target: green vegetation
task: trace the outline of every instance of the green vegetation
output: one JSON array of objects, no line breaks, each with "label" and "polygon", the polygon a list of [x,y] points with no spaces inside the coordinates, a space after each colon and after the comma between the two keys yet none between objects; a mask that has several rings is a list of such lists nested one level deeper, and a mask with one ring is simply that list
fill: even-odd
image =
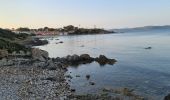
[{"label": "green vegetation", "polygon": [[14,51],[18,52],[22,50],[22,51],[26,51],[25,52],[30,50],[30,48],[26,48],[26,47],[15,42],[15,41],[27,39],[26,38],[30,35],[22,33],[18,34],[16,34],[8,30],[2,29],[0,29],[0,49],[6,50],[10,53],[12,53]]},{"label": "green vegetation", "polygon": [[23,33],[16,34],[9,30],[1,29],[0,27],[0,38],[8,39],[9,40],[21,39],[25,39],[30,35]]},{"label": "green vegetation", "polygon": [[25,28],[19,27],[21,28],[16,29],[17,31],[24,32],[29,32],[31,30],[29,28]]},{"label": "green vegetation", "polygon": [[0,39],[0,49],[5,49],[10,53],[12,53],[14,51],[19,52],[21,50],[25,52],[30,50],[30,49],[25,47],[25,46],[15,43],[13,43],[9,41],[3,40],[5,39]]}]

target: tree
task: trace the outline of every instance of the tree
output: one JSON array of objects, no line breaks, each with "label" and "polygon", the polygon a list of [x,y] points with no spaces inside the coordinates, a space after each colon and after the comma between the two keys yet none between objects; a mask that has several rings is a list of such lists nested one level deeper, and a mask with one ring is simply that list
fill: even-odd
[{"label": "tree", "polygon": [[16,29],[17,31],[24,32],[29,32],[31,30],[29,28],[25,28],[19,27],[21,28]]},{"label": "tree", "polygon": [[67,25],[69,26],[65,26],[64,29],[66,32],[75,30],[75,27],[72,25]]}]

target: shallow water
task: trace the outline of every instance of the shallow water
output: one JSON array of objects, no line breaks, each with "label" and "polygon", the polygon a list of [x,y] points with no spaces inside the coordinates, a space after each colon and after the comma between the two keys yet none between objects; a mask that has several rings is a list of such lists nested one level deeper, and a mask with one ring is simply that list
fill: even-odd
[{"label": "shallow water", "polygon": [[[162,32],[164,31],[160,31],[156,32],[154,31],[152,32],[126,33],[120,34],[115,34],[93,35],[66,36],[53,37],[53,39],[49,39],[50,44],[44,46],[40,46],[40,48],[49,52],[50,57],[61,57],[74,54],[82,54],[86,53],[92,55],[90,56],[96,57],[101,54],[105,55],[110,58],[114,58],[119,61],[115,65],[111,66],[112,65],[101,66],[97,63],[93,63],[85,65],[81,65],[78,67],[69,67],[67,74],[71,74],[73,78],[70,83],[71,87],[76,89],[76,93],[80,94],[89,93],[95,93],[104,87],[118,88],[122,87],[126,87],[134,89],[138,93],[142,95],[151,97],[155,100],[160,100],[166,95],[170,92],[170,53],[169,55],[170,49],[170,31]],[[89,81],[87,81],[86,77],[84,77],[88,74],[92,76]],[[96,83],[94,86],[89,85],[90,80]],[[149,50],[143,49],[147,47],[153,47]],[[60,41],[62,41],[65,43],[55,44]],[[76,75],[80,75],[80,77],[76,77]]]}]

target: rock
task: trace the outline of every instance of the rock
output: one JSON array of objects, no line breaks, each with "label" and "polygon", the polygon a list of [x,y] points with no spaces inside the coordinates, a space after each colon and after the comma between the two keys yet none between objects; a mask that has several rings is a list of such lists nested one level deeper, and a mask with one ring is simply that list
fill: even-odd
[{"label": "rock", "polygon": [[72,60],[75,61],[79,61],[80,59],[81,58],[77,55],[75,53],[72,57]]},{"label": "rock", "polygon": [[90,85],[95,85],[95,83],[93,82],[89,82]]},{"label": "rock", "polygon": [[86,75],[86,79],[89,80],[90,79],[90,75]]},{"label": "rock", "polygon": [[62,41],[58,42],[61,43],[65,43]]},{"label": "rock", "polygon": [[75,92],[76,90],[75,89],[71,89],[71,92]]},{"label": "rock", "polygon": [[67,61],[72,61],[72,56],[68,55],[66,58]]},{"label": "rock", "polygon": [[165,96],[164,100],[170,100],[170,94],[166,95],[168,96]]},{"label": "rock", "polygon": [[37,48],[33,48],[32,51],[32,57],[34,60],[38,60],[44,62],[48,59],[49,55],[47,51],[41,50]]},{"label": "rock", "polygon": [[28,43],[27,44],[27,45],[38,46],[44,45],[48,44],[48,41],[46,40],[41,40],[38,38],[34,38],[36,39],[32,40]]},{"label": "rock", "polygon": [[75,54],[74,55],[70,56],[72,55],[65,56],[67,57],[59,58],[59,57],[55,59],[52,60],[55,62],[60,62],[64,64],[63,66],[67,65],[66,68],[69,66],[73,66],[77,67],[78,65],[83,64],[92,63],[94,61],[98,62],[101,66],[102,65],[108,64],[112,65],[117,61],[114,59],[109,59],[103,55],[101,55],[97,58],[89,57],[91,56],[87,54],[83,54],[79,56]]},{"label": "rock", "polygon": [[77,55],[75,54],[72,56],[68,55],[66,58],[67,61],[71,62],[72,60],[72,62],[77,61],[81,60],[79,59],[81,58]]},{"label": "rock", "polygon": [[115,63],[117,61],[114,59],[109,59],[105,56],[104,55],[100,55],[99,57],[94,60],[97,61],[100,65],[111,64],[111,65]]},{"label": "rock", "polygon": [[103,55],[100,55],[97,59],[96,57],[96,61],[101,65],[106,65],[104,64],[108,63],[108,58]]},{"label": "rock", "polygon": [[72,79],[73,77],[71,75],[67,75],[64,77]]},{"label": "rock", "polygon": [[6,57],[8,57],[8,51],[6,50],[0,50],[0,59]]},{"label": "rock", "polygon": [[152,49],[152,47],[147,47],[144,49]]},{"label": "rock", "polygon": [[89,56],[91,55],[86,54],[82,54],[81,56],[80,54],[80,59],[83,60],[91,60],[93,59]]}]

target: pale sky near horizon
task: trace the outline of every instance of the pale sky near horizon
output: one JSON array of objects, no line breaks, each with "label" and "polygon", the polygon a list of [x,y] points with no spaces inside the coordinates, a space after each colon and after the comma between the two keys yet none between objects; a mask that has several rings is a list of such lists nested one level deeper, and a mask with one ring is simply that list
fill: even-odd
[{"label": "pale sky near horizon", "polygon": [[57,28],[58,27],[62,27],[66,25],[72,25],[90,28],[95,26],[93,25],[95,25],[100,28],[115,28],[134,27],[138,26],[157,25],[170,25],[170,0],[0,0],[0,27],[3,28],[14,28],[23,27],[36,28],[45,27],[45,26]]}]

